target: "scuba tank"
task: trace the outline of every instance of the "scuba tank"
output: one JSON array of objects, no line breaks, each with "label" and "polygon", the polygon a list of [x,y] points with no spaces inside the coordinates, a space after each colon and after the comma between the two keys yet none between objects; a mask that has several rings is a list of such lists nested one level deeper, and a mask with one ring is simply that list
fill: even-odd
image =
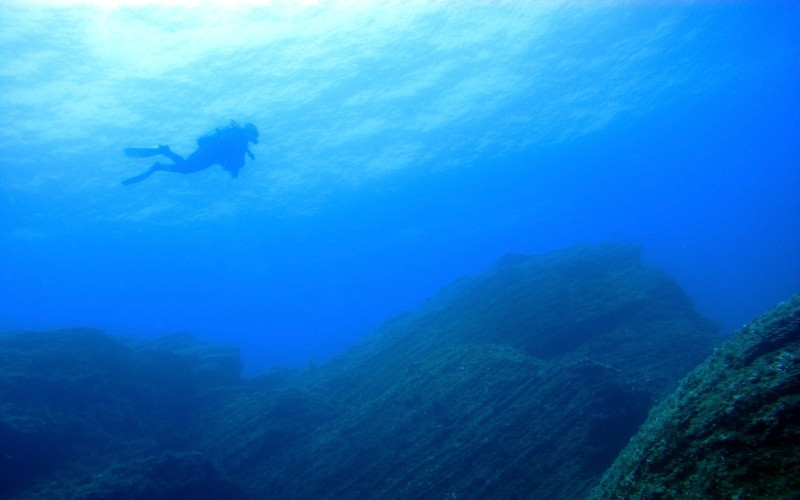
[{"label": "scuba tank", "polygon": [[227,127],[221,128],[217,128],[211,131],[196,139],[199,148],[217,141],[220,138],[228,132],[236,129],[240,129],[241,127],[238,123],[233,120],[232,119],[230,123]]}]

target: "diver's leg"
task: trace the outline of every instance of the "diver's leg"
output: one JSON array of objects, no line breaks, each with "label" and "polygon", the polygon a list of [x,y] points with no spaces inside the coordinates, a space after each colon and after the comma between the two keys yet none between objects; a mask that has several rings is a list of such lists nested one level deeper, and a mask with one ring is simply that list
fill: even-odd
[{"label": "diver's leg", "polygon": [[162,150],[161,147],[149,148],[124,148],[124,152],[126,156],[133,158],[145,158],[154,156],[162,154]]},{"label": "diver's leg", "polygon": [[160,154],[167,156],[170,159],[177,165],[182,163],[186,160],[183,157],[173,152],[168,145],[162,145],[158,147]]}]

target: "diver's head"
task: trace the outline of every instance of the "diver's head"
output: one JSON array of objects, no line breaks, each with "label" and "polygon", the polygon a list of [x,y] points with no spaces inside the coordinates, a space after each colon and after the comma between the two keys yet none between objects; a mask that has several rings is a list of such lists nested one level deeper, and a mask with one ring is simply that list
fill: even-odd
[{"label": "diver's head", "polygon": [[248,141],[253,143],[258,144],[259,133],[257,128],[254,124],[250,123],[245,123],[244,130]]}]

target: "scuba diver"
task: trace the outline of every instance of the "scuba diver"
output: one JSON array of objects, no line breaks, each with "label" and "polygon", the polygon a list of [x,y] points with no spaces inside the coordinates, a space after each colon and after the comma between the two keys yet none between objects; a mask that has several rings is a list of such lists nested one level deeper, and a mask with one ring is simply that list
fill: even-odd
[{"label": "scuba diver", "polygon": [[198,149],[185,158],[173,152],[168,145],[163,145],[153,148],[124,148],[126,156],[134,158],[144,158],[159,155],[164,155],[174,163],[169,164],[155,163],[146,172],[122,181],[122,185],[128,185],[142,181],[157,171],[166,171],[187,174],[201,170],[218,163],[234,178],[238,176],[239,169],[243,167],[245,162],[244,154],[248,155],[252,161],[256,158],[249,149],[249,143],[258,144],[259,133],[257,127],[251,123],[246,123],[244,127],[232,120],[227,127],[217,129],[197,139]]}]

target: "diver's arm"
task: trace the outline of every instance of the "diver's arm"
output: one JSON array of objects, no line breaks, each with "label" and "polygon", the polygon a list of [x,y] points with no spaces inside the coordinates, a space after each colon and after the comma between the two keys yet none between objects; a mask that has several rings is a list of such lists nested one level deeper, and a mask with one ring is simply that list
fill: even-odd
[{"label": "diver's arm", "polygon": [[252,152],[249,150],[249,146],[246,146],[245,153],[249,156],[251,160],[255,160],[255,158]]}]

